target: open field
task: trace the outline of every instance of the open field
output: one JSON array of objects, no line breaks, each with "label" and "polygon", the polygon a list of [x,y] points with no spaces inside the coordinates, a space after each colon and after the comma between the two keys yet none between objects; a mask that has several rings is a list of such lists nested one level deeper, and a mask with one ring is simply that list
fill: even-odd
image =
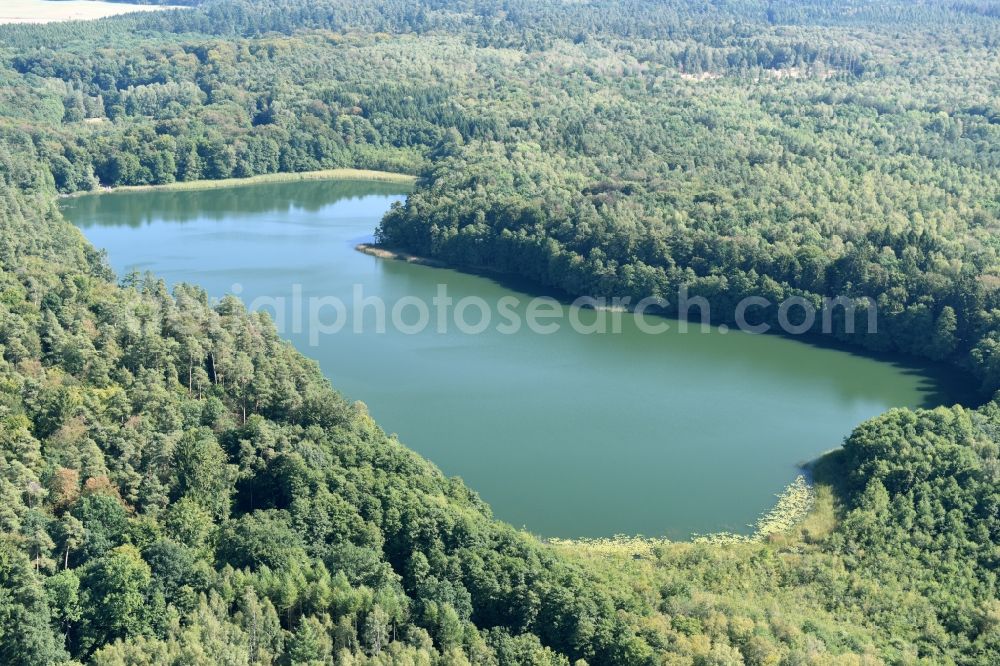
[{"label": "open field", "polygon": [[89,20],[138,11],[152,11],[166,9],[172,7],[103,2],[96,0],[5,0],[0,7],[0,24],[25,23],[44,23],[75,20]]}]

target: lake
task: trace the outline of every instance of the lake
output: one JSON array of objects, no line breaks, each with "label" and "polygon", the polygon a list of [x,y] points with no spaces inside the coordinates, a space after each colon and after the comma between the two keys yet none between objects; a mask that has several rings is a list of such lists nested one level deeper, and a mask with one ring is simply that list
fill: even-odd
[{"label": "lake", "polygon": [[[236,291],[247,304],[263,296],[286,299],[284,335],[320,364],[335,386],[349,398],[364,401],[379,424],[451,475],[459,475],[491,505],[498,518],[548,537],[590,537],[631,534],[677,538],[723,530],[741,532],[774,503],[774,496],[800,473],[797,465],[837,446],[863,420],[895,406],[926,406],[952,400],[947,378],[925,368],[877,360],[781,337],[713,330],[646,334],[630,316],[621,316],[621,333],[581,334],[566,326],[549,335],[522,329],[512,334],[491,326],[478,335],[433,324],[419,331],[375,328],[376,307],[366,308],[361,334],[349,322],[340,332],[316,336],[315,327],[296,326],[287,300],[300,293],[303,303],[343,302],[352,314],[356,295],[380,298],[390,307],[409,296],[430,304],[443,284],[455,303],[475,295],[490,305],[511,296],[520,302],[511,310],[523,316],[532,295],[487,277],[369,256],[354,249],[369,239],[383,213],[407,193],[400,185],[337,181],[263,184],[210,190],[113,193],[63,200],[63,211],[97,247],[105,248],[115,271],[150,270],[171,284],[184,281],[202,285],[212,297]],[[563,314],[589,324],[610,313],[559,306]],[[403,319],[415,329],[420,315],[412,299]],[[337,311],[331,307],[319,318],[332,330]],[[477,322],[476,308],[467,308],[465,321]]]}]

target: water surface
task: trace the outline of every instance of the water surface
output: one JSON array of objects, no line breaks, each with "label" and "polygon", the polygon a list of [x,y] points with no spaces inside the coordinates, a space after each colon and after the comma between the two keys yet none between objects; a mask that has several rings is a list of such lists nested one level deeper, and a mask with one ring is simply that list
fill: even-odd
[{"label": "water surface", "polygon": [[[502,335],[493,326],[478,336],[431,328],[415,336],[397,332],[354,334],[352,325],[310,347],[307,329],[284,332],[304,353],[318,360],[333,384],[350,398],[364,401],[380,424],[450,474],[460,476],[492,506],[497,517],[547,536],[667,535],[673,538],[720,530],[742,531],[773,503],[774,496],[799,473],[796,465],[838,445],[856,424],[891,407],[937,404],[950,398],[930,372],[777,337],[728,332],[646,335],[626,316],[621,334],[579,335],[564,325],[558,333]],[[505,296],[530,298],[488,278],[371,257],[353,250],[356,244],[369,239],[383,212],[406,195],[400,186],[365,182],[299,182],[186,192],[157,191],[81,197],[64,202],[64,212],[97,247],[105,248],[116,271],[150,270],[169,282],[194,281],[216,297],[238,288],[247,303],[261,295],[290,297],[298,284],[304,297],[336,296],[350,305],[355,284],[390,304],[407,295],[430,302],[442,283],[455,300],[476,295],[492,303]]]}]

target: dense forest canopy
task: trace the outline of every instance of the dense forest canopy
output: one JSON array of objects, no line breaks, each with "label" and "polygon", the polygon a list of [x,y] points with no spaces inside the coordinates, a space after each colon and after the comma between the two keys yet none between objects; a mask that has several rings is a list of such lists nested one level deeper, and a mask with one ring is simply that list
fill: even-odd
[{"label": "dense forest canopy", "polygon": [[403,447],[328,385],[316,366],[279,339],[271,322],[230,297],[214,307],[198,286],[167,287],[153,276],[114,279],[102,258],[57,212],[55,196],[106,186],[153,184],[341,167],[393,170],[421,176],[415,193],[382,221],[381,242],[455,263],[509,271],[572,294],[667,296],[683,283],[724,311],[745,295],[875,298],[880,332],[840,334],[847,344],[950,362],[971,373],[987,398],[1000,386],[1000,266],[997,237],[1000,204],[1000,24],[995,2],[836,0],[685,2],[233,0],[96,22],[0,27],[0,660],[5,663],[190,664],[392,663],[409,664],[751,664],[998,663],[1000,616],[996,575],[1000,557],[1000,407],[895,410],[858,427],[842,449],[819,463],[820,507],[802,529],[758,543],[661,544],[635,557],[553,547],[495,521],[473,492]]}]

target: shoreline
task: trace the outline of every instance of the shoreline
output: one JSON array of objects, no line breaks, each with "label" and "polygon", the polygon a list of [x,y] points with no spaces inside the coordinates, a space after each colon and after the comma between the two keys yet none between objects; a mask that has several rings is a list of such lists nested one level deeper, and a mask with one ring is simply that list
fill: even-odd
[{"label": "shoreline", "polygon": [[[958,404],[975,409],[989,402],[989,398],[970,386],[975,383],[964,369],[954,364],[909,355],[866,349],[829,336],[818,334],[794,335],[772,330],[762,334],[793,341],[816,348],[840,352],[925,373],[928,377],[932,377],[943,394],[911,408],[916,409],[932,409],[937,406]],[[535,296],[545,296],[553,298],[564,305],[573,304],[575,297],[557,288],[547,287],[522,276],[486,266],[458,264],[414,254],[375,243],[363,243],[354,247],[357,251],[382,259],[446,269],[499,281],[503,286]],[[628,314],[634,311],[634,306],[601,305],[596,307],[583,305],[587,309]],[[646,314],[680,322],[676,315],[654,308],[649,308]],[[724,325],[729,331],[742,332],[726,324],[711,323],[712,331]],[[698,320],[690,319],[689,324],[700,326]]]},{"label": "shoreline", "polygon": [[122,192],[210,190],[273,183],[334,180],[347,180],[391,183],[412,186],[417,180],[416,176],[395,172],[346,168],[331,169],[300,172],[285,172],[257,175],[243,178],[207,179],[150,185],[135,185],[111,187],[101,187],[97,189],[58,195],[63,199],[100,194],[110,194]]},{"label": "shoreline", "polygon": [[355,250],[368,255],[387,260],[401,261],[407,263],[451,270],[467,274],[497,278],[519,279],[519,276],[485,266],[452,264],[446,261],[414,254],[375,243],[362,243],[355,246]]},{"label": "shoreline", "polygon": [[834,499],[827,485],[813,483],[804,474],[800,474],[777,494],[773,505],[761,513],[753,523],[746,526],[751,529],[746,533],[737,533],[726,531],[704,534],[693,533],[682,539],[624,534],[607,537],[562,538],[538,536],[540,542],[554,548],[570,548],[591,554],[604,555],[623,555],[635,558],[652,557],[656,549],[679,545],[707,544],[725,546],[740,544],[766,544],[777,538],[799,539],[795,532],[811,519],[821,519],[824,513],[831,511]]},{"label": "shoreline", "polygon": [[355,246],[355,250],[364,254],[375,257],[379,259],[401,261],[407,263],[427,266],[437,268],[450,268],[445,262],[400,251],[394,250],[384,246],[373,243],[362,243]]}]

